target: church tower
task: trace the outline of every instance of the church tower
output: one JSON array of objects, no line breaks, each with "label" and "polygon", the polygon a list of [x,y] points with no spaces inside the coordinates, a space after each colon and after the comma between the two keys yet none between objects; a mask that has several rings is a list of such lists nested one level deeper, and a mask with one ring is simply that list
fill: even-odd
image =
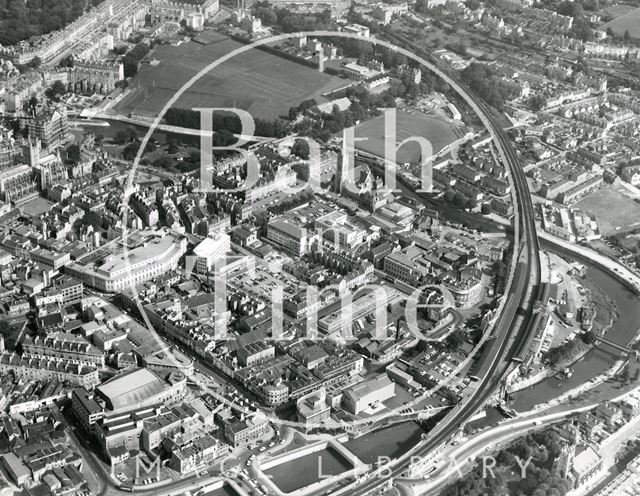
[{"label": "church tower", "polygon": [[344,181],[345,182],[353,179],[353,165],[349,163],[349,155],[347,147],[347,137],[345,132],[343,139],[341,148],[337,160],[336,172],[335,176],[334,187],[336,193],[342,193]]},{"label": "church tower", "polygon": [[41,151],[41,143],[38,137],[33,138],[30,134],[28,138],[29,154],[28,160],[31,167],[38,167],[40,163]]},{"label": "church tower", "polygon": [[576,447],[573,443],[568,443],[563,445],[559,456],[555,463],[554,468],[556,472],[563,478],[567,478],[573,467],[575,457],[575,453]]}]

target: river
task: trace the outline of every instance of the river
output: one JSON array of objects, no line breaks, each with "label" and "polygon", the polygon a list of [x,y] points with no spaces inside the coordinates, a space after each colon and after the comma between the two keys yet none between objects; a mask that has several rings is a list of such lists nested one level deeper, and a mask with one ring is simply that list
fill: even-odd
[{"label": "river", "polygon": [[[589,352],[573,366],[574,373],[571,379],[559,380],[555,378],[550,378],[520,392],[514,394],[513,407],[518,411],[530,410],[534,405],[547,401],[583,384],[602,373],[616,361],[619,355],[608,351],[597,348]],[[599,287],[615,304],[619,315],[617,320],[606,334],[607,338],[616,343],[626,346],[634,339],[636,333],[640,327],[640,299],[629,290],[614,277],[583,259],[579,260],[587,266],[586,277]],[[571,254],[558,249],[545,246],[545,250],[550,250],[562,255],[577,258]]]}]

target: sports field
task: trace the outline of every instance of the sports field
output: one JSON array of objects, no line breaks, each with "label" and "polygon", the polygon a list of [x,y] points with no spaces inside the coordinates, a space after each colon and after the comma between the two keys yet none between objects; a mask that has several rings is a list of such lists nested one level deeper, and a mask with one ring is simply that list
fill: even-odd
[{"label": "sports field", "polygon": [[[255,118],[273,119],[279,116],[286,116],[290,107],[298,104],[305,99],[314,98],[320,103],[326,100],[319,95],[347,85],[348,80],[322,73],[314,69],[256,49],[252,49],[223,63],[197,81],[173,106],[183,108],[206,107],[232,107],[246,110]],[[178,46],[161,45],[156,47],[149,58],[160,61],[157,65],[143,64],[131,85],[132,93],[124,98],[116,107],[119,112],[127,115],[133,112],[158,113],[167,101],[197,72],[219,58],[244,45],[223,35],[216,35],[208,46],[191,41]]]},{"label": "sports field", "polygon": [[[416,111],[410,112],[402,110],[397,110],[396,117],[396,145],[408,138],[415,137],[422,137],[430,140],[433,155],[453,141],[459,138],[462,134],[460,127],[455,125],[444,118],[432,116]],[[380,157],[384,157],[385,135],[384,114],[364,122],[356,126],[355,134],[356,140],[356,148]],[[419,161],[421,157],[421,147],[413,141],[402,146],[397,152],[397,162],[402,163]],[[361,142],[357,138],[367,138]]]},{"label": "sports field", "polygon": [[620,185],[607,185],[589,194],[572,206],[596,215],[600,230],[603,236],[608,236],[616,233],[638,228],[640,224],[640,204],[629,191]]},{"label": "sports field", "polygon": [[635,9],[625,13],[600,27],[600,29],[605,30],[610,27],[617,35],[624,35],[625,31],[628,30],[631,37],[640,39],[640,8]]}]

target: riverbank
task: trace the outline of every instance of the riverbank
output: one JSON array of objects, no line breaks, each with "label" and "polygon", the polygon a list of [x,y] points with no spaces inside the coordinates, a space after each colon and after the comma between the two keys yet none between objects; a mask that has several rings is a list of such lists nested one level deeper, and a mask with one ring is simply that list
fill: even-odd
[{"label": "riverbank", "polygon": [[[540,358],[540,362],[528,376],[519,378],[507,386],[507,392],[511,394],[521,391],[556,376],[562,377],[562,372],[566,369],[570,369],[590,352],[597,344],[586,342],[575,324],[571,334],[575,336],[569,341],[564,341],[560,344],[550,349]],[[594,316],[589,329],[599,336],[603,336],[608,332],[619,317],[616,304],[595,284],[588,279],[583,279],[578,285],[576,276],[571,276],[571,283],[583,287],[587,296],[583,304],[590,307],[594,310]],[[555,327],[554,339],[557,344],[564,334],[557,334],[564,329],[559,327],[557,318],[551,325]]]},{"label": "riverbank", "polygon": [[640,276],[618,262],[591,249],[586,247],[564,241],[541,230],[538,230],[538,234],[543,243],[569,253],[575,258],[584,263],[596,264],[599,268],[610,272],[610,275],[623,284],[634,293],[640,299]]},{"label": "riverbank", "polygon": [[[573,376],[569,379],[558,380],[554,377],[550,377],[515,393],[510,406],[519,411],[529,411],[537,405],[542,404],[589,383],[615,366],[619,359],[619,355],[599,346],[589,350],[573,364]],[[602,293],[615,303],[618,318],[606,332],[607,339],[621,345],[626,346],[636,339],[640,320],[640,307],[637,294],[629,289],[629,285],[621,284],[620,279],[598,265],[593,263],[589,260],[581,259],[586,268],[586,278],[598,287]],[[548,245],[544,248],[569,258],[574,258],[573,253],[556,246]]]}]

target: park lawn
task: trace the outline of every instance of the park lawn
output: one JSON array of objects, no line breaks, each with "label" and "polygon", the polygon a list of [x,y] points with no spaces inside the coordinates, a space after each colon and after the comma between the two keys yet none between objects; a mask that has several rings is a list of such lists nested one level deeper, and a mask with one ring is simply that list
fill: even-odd
[{"label": "park lawn", "polygon": [[632,38],[640,38],[640,8],[635,9],[623,14],[609,22],[603,25],[600,29],[605,30],[610,27],[617,35],[623,35],[628,30]]},{"label": "park lawn", "polygon": [[602,236],[606,236],[625,231],[635,229],[640,225],[640,204],[634,200],[630,193],[622,186],[610,185],[605,186],[589,194],[580,201],[573,205],[574,208],[580,209],[595,215],[597,219]]},{"label": "park lawn", "polygon": [[[396,139],[396,145],[411,137],[426,137],[431,143],[433,155],[461,136],[460,128],[443,118],[431,116],[417,111],[409,112],[402,110],[397,110]],[[384,114],[355,126],[356,149],[382,157],[384,156],[385,134]],[[398,163],[413,162],[420,160],[420,146],[414,142],[410,142],[398,149],[397,158]],[[367,138],[361,142],[357,138]]]},{"label": "park lawn", "polygon": [[[328,100],[321,95],[346,85],[349,81],[257,49],[251,49],[222,63],[193,84],[178,100],[173,106],[183,108],[212,107],[231,107],[246,110],[255,118],[272,119],[287,115],[289,108],[307,99],[314,98],[320,103]],[[155,48],[150,57],[159,61],[157,65],[145,64],[141,66],[138,74],[131,83],[132,92],[115,107],[122,114],[141,113],[158,113],[162,108],[189,79],[214,61],[245,45],[224,36],[218,36],[215,41],[206,45],[191,41],[177,46],[160,45]]]}]

